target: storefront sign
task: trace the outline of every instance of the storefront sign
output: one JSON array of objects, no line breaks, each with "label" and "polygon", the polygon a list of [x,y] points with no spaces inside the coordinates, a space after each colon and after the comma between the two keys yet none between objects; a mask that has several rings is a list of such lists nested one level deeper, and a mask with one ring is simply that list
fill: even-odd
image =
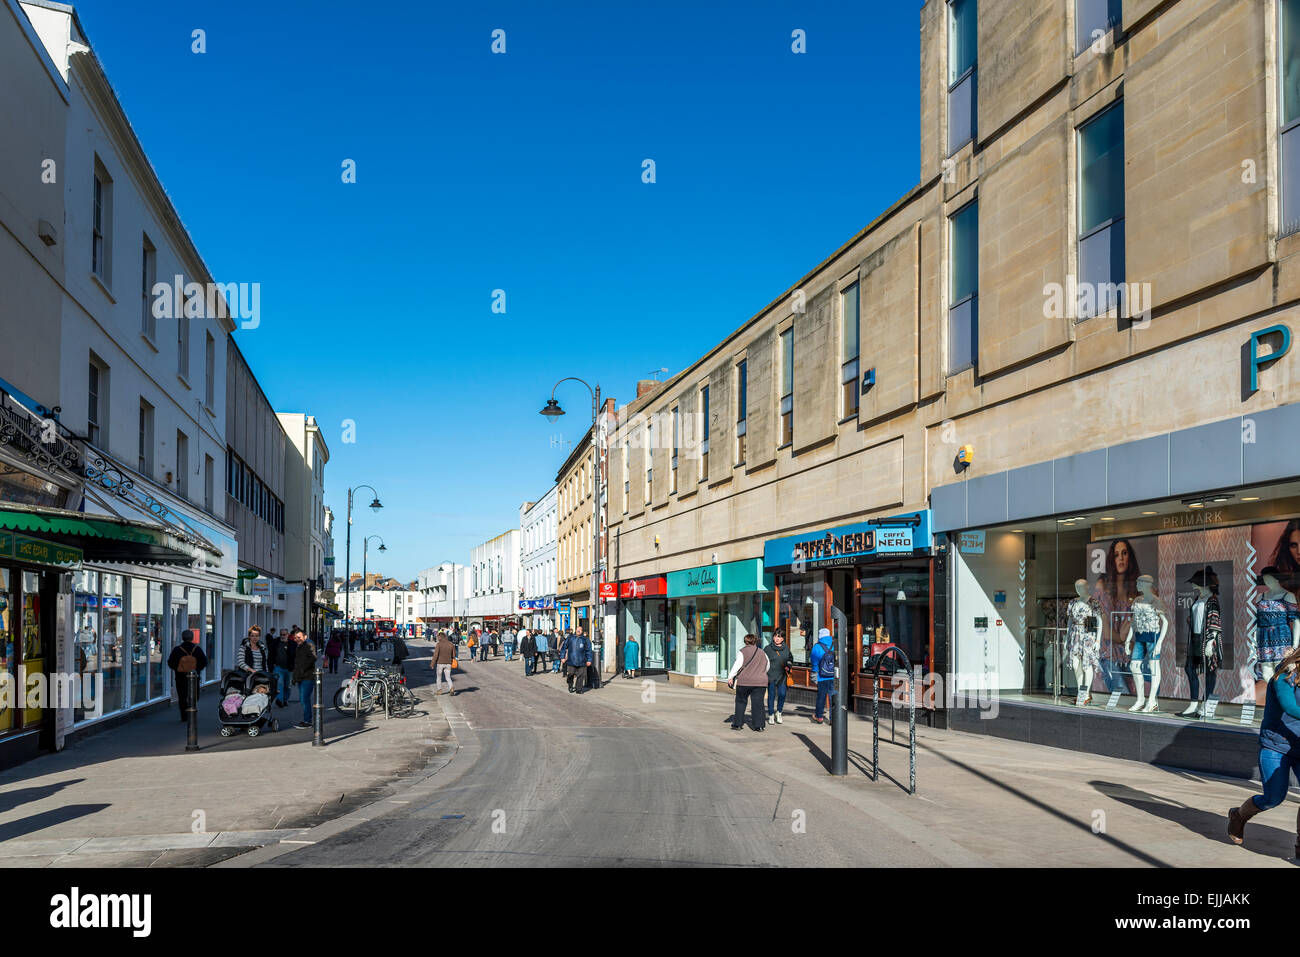
[{"label": "storefront sign", "polygon": [[556,600],[552,597],[532,599],[520,599],[518,603],[519,610],[537,610],[554,609]]},{"label": "storefront sign", "polygon": [[618,597],[625,599],[662,596],[667,594],[667,576],[652,577],[625,581],[618,583]]},{"label": "storefront sign", "polygon": [[666,577],[666,590],[660,593],[672,597],[685,597],[770,591],[770,576],[766,575],[764,562],[758,559],[748,559],[718,564],[713,564],[670,573]]},{"label": "storefront sign", "polygon": [[9,532],[0,532],[0,558],[7,558],[30,563],[64,567],[81,565],[83,556],[82,550],[72,547],[64,546]]},{"label": "storefront sign", "polygon": [[[1252,395],[1258,391],[1258,373],[1261,366],[1281,358],[1288,353],[1291,345],[1291,333],[1287,326],[1278,324],[1263,329],[1251,334],[1249,342],[1248,381],[1248,394]],[[1260,341],[1269,336],[1276,336],[1278,345],[1269,352],[1263,355],[1259,354]]]},{"label": "storefront sign", "polygon": [[958,549],[965,554],[985,554],[985,534],[984,530],[960,532],[958,536]]},{"label": "storefront sign", "polygon": [[615,582],[601,582],[599,585],[599,599],[603,601],[617,599],[619,591],[619,583]]},{"label": "storefront sign", "polygon": [[822,568],[847,567],[884,555],[909,554],[916,548],[928,549],[930,537],[930,514],[927,510],[876,522],[862,523],[768,541],[764,549],[764,566],[767,572],[798,571]]}]

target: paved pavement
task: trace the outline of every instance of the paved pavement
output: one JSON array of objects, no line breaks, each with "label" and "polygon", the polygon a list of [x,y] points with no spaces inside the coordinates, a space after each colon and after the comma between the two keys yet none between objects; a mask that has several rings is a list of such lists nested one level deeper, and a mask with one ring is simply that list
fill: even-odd
[{"label": "paved pavement", "polygon": [[[216,863],[263,844],[297,840],[305,830],[391,796],[402,784],[425,777],[448,761],[455,746],[447,722],[422,687],[429,681],[428,668],[408,662],[409,681],[423,700],[415,716],[403,719],[369,716],[358,721],[329,709],[325,711],[326,748],[311,747],[311,731],[291,728],[302,717],[296,691],[288,708],[274,709],[283,730],[250,738],[245,733],[223,739],[218,733],[216,690],[205,690],[200,699],[200,752],[185,753],[186,726],[178,720],[175,705],[0,773],[0,866],[195,866]],[[328,705],[344,675],[325,675]],[[411,642],[413,655],[428,657],[427,643]]]},{"label": "paved pavement", "polygon": [[967,734],[919,729],[918,795],[908,795],[905,725],[896,744],[882,739],[880,781],[870,781],[871,724],[850,719],[850,776],[836,779],[826,774],[831,730],[796,712],[761,734],[728,729],[732,698],[669,683],[614,680],[583,696],[569,695],[558,675],[524,676],[520,662],[469,662],[457,681],[462,693],[432,699],[444,712],[460,747],[450,765],[395,795],[302,835],[303,843],[270,845],[226,861],[225,866],[431,865],[436,866],[648,865],[827,866],[1289,866],[1296,809],[1291,803],[1251,822],[1248,848],[1233,847],[1222,837],[1223,813],[1251,792],[1244,782]]}]

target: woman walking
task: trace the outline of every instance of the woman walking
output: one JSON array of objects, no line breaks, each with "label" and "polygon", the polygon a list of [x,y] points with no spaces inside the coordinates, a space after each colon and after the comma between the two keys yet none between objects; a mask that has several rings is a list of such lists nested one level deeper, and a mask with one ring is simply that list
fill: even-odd
[{"label": "woman walking", "polygon": [[[1245,824],[1258,813],[1282,804],[1287,796],[1291,775],[1300,770],[1300,690],[1296,687],[1300,679],[1300,648],[1292,648],[1278,664],[1273,677],[1267,685],[1265,708],[1259,736],[1260,747],[1259,760],[1263,793],[1249,798],[1238,808],[1231,809],[1228,814],[1228,836],[1234,844],[1243,845]],[[1296,856],[1300,859],[1300,814],[1297,814]]]},{"label": "woman walking", "polygon": [[624,654],[625,669],[624,674],[624,678],[635,678],[637,670],[639,666],[640,656],[639,644],[635,638],[629,637],[625,643]]},{"label": "woman walking", "polygon": [[768,657],[757,645],[757,637],[748,633],[728,674],[728,687],[734,688],[736,693],[735,710],[731,726],[732,730],[742,730],[744,723],[746,700],[750,702],[754,731],[761,732],[765,728],[763,697],[768,687]]},{"label": "woman walking", "polygon": [[325,653],[328,663],[328,670],[330,674],[337,673],[339,659],[342,653],[342,641],[338,632],[334,631],[331,636],[325,647]]}]

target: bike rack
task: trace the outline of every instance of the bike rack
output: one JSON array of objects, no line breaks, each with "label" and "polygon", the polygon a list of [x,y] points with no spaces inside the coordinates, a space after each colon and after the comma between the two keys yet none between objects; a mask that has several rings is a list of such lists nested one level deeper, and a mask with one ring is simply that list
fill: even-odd
[{"label": "bike rack", "polygon": [[[902,664],[901,674],[905,674],[908,685],[909,735],[909,794],[916,795],[916,700],[914,676],[910,661],[904,651],[896,645],[891,645],[867,660],[867,669],[872,675],[873,690],[872,703],[873,738],[873,757],[872,780],[877,782],[879,771],[879,694],[882,662],[891,657],[899,659]],[[894,738],[896,713],[891,709],[891,742]],[[890,677],[901,673],[896,670]]]}]

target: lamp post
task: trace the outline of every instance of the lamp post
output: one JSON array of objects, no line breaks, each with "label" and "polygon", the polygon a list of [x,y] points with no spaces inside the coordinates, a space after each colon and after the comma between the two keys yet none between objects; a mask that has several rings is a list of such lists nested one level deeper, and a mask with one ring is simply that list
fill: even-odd
[{"label": "lamp post", "polygon": [[601,670],[604,666],[603,626],[597,639],[597,613],[600,575],[602,559],[600,546],[601,538],[601,500],[604,483],[604,474],[606,437],[599,425],[600,389],[598,384],[593,386],[578,377],[567,377],[558,381],[553,387],[551,397],[541,411],[542,415],[552,418],[565,414],[555,398],[555,388],[567,381],[576,381],[587,387],[592,396],[592,429],[591,434],[593,450],[593,539],[590,595],[591,619],[589,625],[593,645],[601,645]]},{"label": "lamp post", "polygon": [[364,623],[366,617],[367,605],[367,586],[368,582],[367,575],[368,544],[370,540],[378,538],[380,541],[379,551],[386,551],[386,547],[380,535],[376,534],[366,537],[363,541],[363,570],[362,593],[362,619]]},{"label": "lamp post", "polygon": [[[345,589],[348,589],[350,599],[350,539],[354,496],[354,492],[361,489],[368,489],[372,491],[375,497],[369,507],[376,512],[383,507],[374,488],[368,485],[359,485],[348,489],[346,544],[345,573]],[[364,587],[364,574],[363,576],[363,589]],[[350,610],[350,600],[348,606]]]}]

